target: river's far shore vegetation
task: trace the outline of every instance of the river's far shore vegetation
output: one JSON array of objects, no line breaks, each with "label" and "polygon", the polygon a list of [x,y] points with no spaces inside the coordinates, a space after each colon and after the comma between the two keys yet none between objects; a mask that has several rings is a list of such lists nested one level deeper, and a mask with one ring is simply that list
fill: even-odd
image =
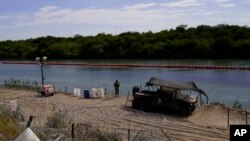
[{"label": "river's far shore vegetation", "polygon": [[220,24],[215,26],[204,25],[200,25],[196,27],[189,27],[186,25],[180,25],[173,29],[165,30],[155,33],[150,31],[141,33],[137,32],[127,32],[115,35],[100,33],[95,36],[84,36],[77,34],[72,37],[57,37],[49,36],[30,39],[13,41],[9,40],[5,41],[0,41],[0,59],[33,59],[37,56],[41,56],[45,55],[51,59],[145,59],[149,58],[160,59],[166,59],[170,58],[179,59],[189,58],[210,59],[225,59],[227,58],[250,59],[250,27],[244,26]]}]

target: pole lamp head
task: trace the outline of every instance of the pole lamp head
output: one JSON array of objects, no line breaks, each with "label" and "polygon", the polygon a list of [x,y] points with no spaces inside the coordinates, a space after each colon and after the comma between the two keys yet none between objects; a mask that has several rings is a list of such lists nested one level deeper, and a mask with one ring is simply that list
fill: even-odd
[{"label": "pole lamp head", "polygon": [[38,62],[40,62],[40,57],[37,57],[34,59]]},{"label": "pole lamp head", "polygon": [[43,62],[44,60],[44,63],[47,59],[47,57],[45,55],[42,59]]}]

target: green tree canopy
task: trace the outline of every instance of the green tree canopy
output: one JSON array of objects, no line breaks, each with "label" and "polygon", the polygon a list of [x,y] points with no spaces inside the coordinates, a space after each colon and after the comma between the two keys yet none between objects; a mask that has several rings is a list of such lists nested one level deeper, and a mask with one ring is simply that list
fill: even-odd
[{"label": "green tree canopy", "polygon": [[49,36],[32,39],[13,41],[8,40],[6,41],[0,41],[0,59],[33,59],[37,56],[41,56],[45,55],[53,59],[99,59],[106,58],[129,59],[133,58],[137,59],[144,58],[205,58],[213,59],[230,58],[250,58],[250,28],[247,26],[242,26],[221,24],[216,26],[202,25],[195,27],[187,27],[189,26],[184,24],[178,26],[174,29],[168,29],[155,33],[150,31],[141,33],[137,32],[127,32],[115,35],[100,33],[95,36],[84,36],[77,34],[72,37],[57,37]]}]

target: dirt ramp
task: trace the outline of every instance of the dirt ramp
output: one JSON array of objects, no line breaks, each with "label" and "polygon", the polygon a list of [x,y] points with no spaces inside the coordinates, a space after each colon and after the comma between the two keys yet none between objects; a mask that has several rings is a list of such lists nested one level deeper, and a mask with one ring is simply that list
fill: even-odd
[{"label": "dirt ramp", "polygon": [[[222,128],[227,128],[228,126],[228,121],[229,119],[229,124],[246,124],[245,111],[229,108],[222,104],[218,104],[218,103],[216,104],[211,104],[206,106],[198,107],[197,108],[187,119],[189,121],[198,124],[208,126],[212,126]],[[228,111],[229,109],[229,113],[228,115]]]}]

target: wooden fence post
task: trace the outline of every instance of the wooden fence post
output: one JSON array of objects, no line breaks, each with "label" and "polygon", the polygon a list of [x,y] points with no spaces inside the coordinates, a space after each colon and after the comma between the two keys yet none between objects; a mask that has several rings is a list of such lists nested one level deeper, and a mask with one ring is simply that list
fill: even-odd
[{"label": "wooden fence post", "polygon": [[72,132],[71,133],[72,141],[74,141],[75,136],[74,131],[74,122],[72,125]]},{"label": "wooden fence post", "polygon": [[30,127],[32,123],[34,116],[30,116],[26,126],[26,128]]},{"label": "wooden fence post", "polygon": [[228,106],[227,111],[227,125],[229,128],[229,112],[230,110]]},{"label": "wooden fence post", "polygon": [[246,119],[246,125],[248,125],[248,114],[247,109],[245,113],[246,115],[245,114]]},{"label": "wooden fence post", "polygon": [[125,107],[126,109],[127,106],[127,102],[130,94],[129,90],[127,96]]},{"label": "wooden fence post", "polygon": [[130,129],[128,129],[128,141],[130,141]]},{"label": "wooden fence post", "polygon": [[200,94],[200,104],[202,107],[202,96]]},{"label": "wooden fence post", "polygon": [[106,85],[105,83],[104,94],[107,94],[107,90]]},{"label": "wooden fence post", "polygon": [[67,93],[67,86],[65,86],[65,90],[64,93]]}]

